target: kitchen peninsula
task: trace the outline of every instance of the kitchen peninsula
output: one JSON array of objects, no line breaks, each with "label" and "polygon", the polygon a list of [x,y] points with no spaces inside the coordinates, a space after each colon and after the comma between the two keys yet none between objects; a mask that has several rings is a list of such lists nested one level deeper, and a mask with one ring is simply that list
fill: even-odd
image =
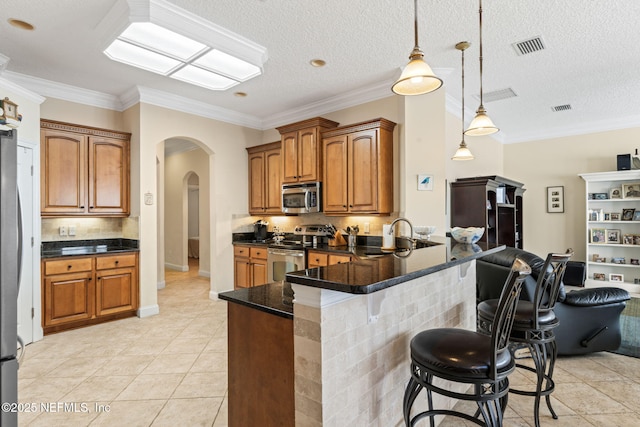
[{"label": "kitchen peninsula", "polygon": [[[229,301],[229,419],[232,425],[249,425],[262,417],[262,425],[332,426],[353,425],[383,426],[400,425],[402,418],[402,398],[409,375],[409,341],[418,331],[436,327],[475,328],[475,258],[502,250],[504,246],[460,246],[450,239],[434,237],[436,245],[397,254],[360,258],[350,263],[307,269],[286,274],[287,282],[221,293],[220,298]],[[278,412],[277,417],[265,418],[268,412]],[[452,406],[455,401],[435,403]],[[271,419],[273,424],[263,422]]]}]

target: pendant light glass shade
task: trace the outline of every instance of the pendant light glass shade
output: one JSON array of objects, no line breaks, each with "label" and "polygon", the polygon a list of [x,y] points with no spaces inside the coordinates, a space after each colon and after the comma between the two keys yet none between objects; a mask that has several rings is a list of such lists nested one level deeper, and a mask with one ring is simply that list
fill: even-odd
[{"label": "pendant light glass shade", "polygon": [[400,77],[392,86],[392,91],[397,94],[407,96],[425,94],[436,90],[442,86],[442,80],[435,75],[430,67],[424,60],[424,55],[418,44],[417,2],[417,0],[414,0],[414,28],[415,46],[410,55],[410,62],[403,70]]},{"label": "pendant light glass shade", "polygon": [[473,136],[478,136],[489,135],[498,132],[499,130],[494,124],[491,119],[486,113],[486,111],[481,104],[476,112],[476,115],[465,132],[466,135]]},{"label": "pendant light glass shade", "polygon": [[464,51],[470,46],[469,42],[464,41],[458,43],[454,46],[461,51],[461,65],[461,75],[462,85],[461,83],[462,95],[461,101],[462,107],[461,119],[462,135],[462,140],[452,159],[458,161],[473,160],[474,156],[473,155],[468,148],[465,141],[464,124],[465,111],[464,96]]},{"label": "pendant light glass shade", "polygon": [[466,135],[473,136],[478,136],[489,135],[497,132],[500,130],[493,123],[489,117],[483,105],[483,54],[482,31],[482,0],[479,0],[479,31],[480,35],[479,40],[480,86],[480,104],[476,112],[476,115],[465,132]]},{"label": "pendant light glass shade", "polygon": [[456,151],[456,152],[452,158],[452,160],[462,161],[469,160],[473,160],[474,158],[473,154],[471,152],[466,145],[466,144],[463,140],[460,144],[459,148]]}]

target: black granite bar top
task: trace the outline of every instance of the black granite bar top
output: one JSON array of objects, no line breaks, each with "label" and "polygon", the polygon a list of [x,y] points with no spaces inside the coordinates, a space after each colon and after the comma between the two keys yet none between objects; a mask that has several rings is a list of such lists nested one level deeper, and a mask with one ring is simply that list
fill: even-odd
[{"label": "black granite bar top", "polygon": [[61,241],[50,241],[42,242],[41,249],[41,258],[49,258],[67,256],[72,256],[93,255],[97,254],[126,252],[139,251],[139,244],[138,240],[118,238],[112,239],[73,240]]},{"label": "black granite bar top", "polygon": [[218,298],[231,302],[240,304],[282,317],[292,319],[293,317],[293,292],[289,283],[275,282],[259,286],[247,288],[242,288],[218,294]]},{"label": "black granite bar top", "polygon": [[459,244],[450,238],[434,236],[431,241],[441,244],[408,251],[378,256],[368,256],[349,263],[321,267],[286,273],[286,280],[291,283],[298,284],[356,294],[366,294],[374,292],[448,268],[468,262],[480,257],[503,250],[505,245],[481,244],[467,245]]}]

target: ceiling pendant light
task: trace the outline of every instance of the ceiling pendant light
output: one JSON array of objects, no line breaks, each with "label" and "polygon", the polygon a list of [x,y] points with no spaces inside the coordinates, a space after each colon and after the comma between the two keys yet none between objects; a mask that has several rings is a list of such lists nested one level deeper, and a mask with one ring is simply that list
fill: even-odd
[{"label": "ceiling pendant light", "polygon": [[465,141],[464,124],[465,111],[464,94],[464,51],[470,46],[469,42],[464,41],[456,44],[455,48],[461,51],[462,57],[462,66],[461,70],[462,80],[462,113],[461,117],[462,125],[462,140],[452,159],[457,161],[472,160],[475,158],[468,148]]},{"label": "ceiling pendant light", "polygon": [[392,91],[397,94],[406,96],[409,95],[419,95],[428,93],[436,90],[442,86],[442,80],[435,75],[430,67],[424,60],[424,55],[418,44],[418,29],[417,0],[414,0],[414,27],[415,45],[409,57],[410,61],[402,72],[400,78],[392,85]]},{"label": "ceiling pendant light", "polygon": [[489,116],[486,113],[483,103],[483,54],[482,31],[482,0],[479,0],[479,32],[480,36],[479,40],[480,88],[480,104],[476,112],[476,115],[465,132],[466,135],[473,136],[478,136],[489,135],[498,132],[499,130],[493,123]]}]

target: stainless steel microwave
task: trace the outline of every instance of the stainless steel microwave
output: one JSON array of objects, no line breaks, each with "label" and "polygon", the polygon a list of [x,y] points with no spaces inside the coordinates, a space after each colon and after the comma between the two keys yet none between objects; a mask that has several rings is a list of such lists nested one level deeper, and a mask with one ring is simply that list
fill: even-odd
[{"label": "stainless steel microwave", "polygon": [[321,211],[321,182],[308,182],[310,183],[288,184],[282,184],[282,211],[289,214],[312,213]]}]

